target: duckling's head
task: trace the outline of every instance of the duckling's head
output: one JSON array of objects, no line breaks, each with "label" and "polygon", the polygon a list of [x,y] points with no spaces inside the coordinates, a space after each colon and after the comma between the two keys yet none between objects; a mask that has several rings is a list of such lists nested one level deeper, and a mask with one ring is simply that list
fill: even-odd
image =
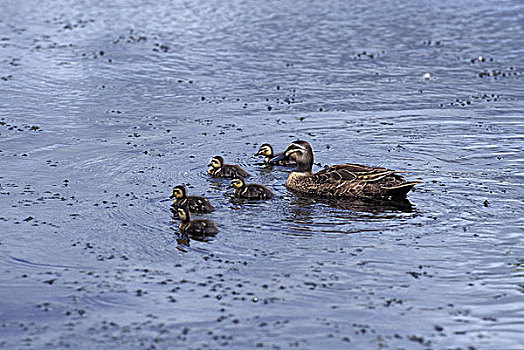
[{"label": "duckling's head", "polygon": [[179,207],[177,210],[178,215],[182,222],[183,221],[189,221],[190,219],[190,213],[187,207]]},{"label": "duckling's head", "polygon": [[287,157],[293,160],[297,163],[297,167],[294,171],[301,172],[311,172],[314,160],[314,156],[312,148],[308,142],[304,141],[297,140],[292,142],[281,156],[272,160],[273,161],[277,161]]},{"label": "duckling's head", "polygon": [[229,188],[232,188],[239,189],[245,186],[245,181],[243,178],[239,177],[231,180],[231,182],[229,186]]},{"label": "duckling's head", "polygon": [[173,192],[171,196],[169,197],[172,198],[181,199],[186,197],[187,196],[187,192],[185,186],[181,185],[180,185],[173,187]]},{"label": "duckling's head", "polygon": [[211,163],[207,165],[210,166],[213,168],[221,168],[224,164],[224,159],[220,156],[215,156],[211,158],[210,162]]},{"label": "duckling's head", "polygon": [[255,155],[255,156],[262,155],[270,157],[273,156],[273,150],[272,146],[266,143],[261,145],[258,151]]}]

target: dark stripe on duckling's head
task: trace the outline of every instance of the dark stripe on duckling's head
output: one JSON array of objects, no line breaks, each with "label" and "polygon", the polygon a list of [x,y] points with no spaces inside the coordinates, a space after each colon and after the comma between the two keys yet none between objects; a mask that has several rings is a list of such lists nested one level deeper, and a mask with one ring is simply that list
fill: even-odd
[{"label": "dark stripe on duckling's head", "polygon": [[214,168],[219,168],[223,166],[224,164],[224,159],[220,156],[215,156],[211,158],[210,162],[211,163],[207,165],[210,166]]},{"label": "dark stripe on duckling's head", "polygon": [[255,155],[262,155],[270,157],[273,156],[273,149],[271,145],[266,143],[261,145],[258,151]]},{"label": "dark stripe on duckling's head", "polygon": [[300,172],[307,172],[312,170],[312,166],[314,161],[314,156],[312,148],[308,142],[298,140],[294,141],[289,145],[284,153],[285,157],[288,157],[293,160],[297,162],[297,167],[295,171]]},{"label": "dark stripe on duckling's head", "polygon": [[190,219],[190,213],[187,207],[183,206],[185,207],[179,207],[177,210],[178,215],[182,222],[183,221],[189,221]]},{"label": "dark stripe on duckling's head", "polygon": [[245,186],[245,180],[241,177],[236,177],[238,178],[233,178],[231,181],[229,188],[233,188],[237,189],[241,188]]},{"label": "dark stripe on duckling's head", "polygon": [[185,186],[183,185],[178,185],[173,188],[173,192],[170,198],[175,198],[179,199],[184,198],[187,196],[187,192]]}]

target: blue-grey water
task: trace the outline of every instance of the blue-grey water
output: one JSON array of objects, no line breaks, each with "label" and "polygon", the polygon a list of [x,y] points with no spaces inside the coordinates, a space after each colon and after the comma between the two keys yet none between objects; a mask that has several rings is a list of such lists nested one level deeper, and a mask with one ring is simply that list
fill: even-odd
[{"label": "blue-grey water", "polygon": [[[213,1],[32,1],[5,0],[0,3],[0,349],[93,349],[98,348],[179,349],[524,349],[524,83],[524,4],[520,1]],[[316,170],[327,164],[350,162],[407,170],[407,179],[424,181],[409,196],[411,210],[353,202],[337,203],[298,197],[284,188],[289,168],[264,168],[253,155],[265,141],[281,150],[294,139],[308,140],[316,152]],[[181,237],[168,200],[173,185],[187,184],[190,194],[208,196],[218,210],[202,217],[214,219],[221,232],[206,242]],[[277,196],[271,201],[242,203],[231,199],[227,181],[210,179],[205,172],[210,157],[217,154],[250,170],[251,180],[271,187]]]}]

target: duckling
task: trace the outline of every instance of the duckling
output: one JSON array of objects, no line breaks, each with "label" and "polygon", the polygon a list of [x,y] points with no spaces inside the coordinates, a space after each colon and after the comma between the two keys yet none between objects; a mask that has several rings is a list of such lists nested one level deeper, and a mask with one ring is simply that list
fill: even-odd
[{"label": "duckling", "polygon": [[274,193],[267,187],[263,185],[257,184],[246,184],[242,177],[232,179],[229,188],[235,188],[234,193],[235,197],[239,198],[252,199],[268,199],[274,196]]},{"label": "duckling", "polygon": [[204,220],[190,220],[190,213],[187,207],[179,207],[177,210],[179,218],[181,219],[179,226],[180,233],[185,234],[199,236],[212,236],[218,233],[218,229],[213,221],[208,219]]},{"label": "duckling", "polygon": [[[258,151],[255,155],[256,156],[263,155],[265,156],[264,161],[265,164],[269,165],[271,160],[272,159],[280,156],[283,153],[274,154],[273,147],[269,144],[266,143],[261,145]],[[292,160],[289,158],[284,158],[274,163],[275,165],[288,166],[296,166],[296,162]]]},{"label": "duckling", "polygon": [[325,197],[349,197],[365,199],[375,199],[398,200],[405,199],[407,194],[419,181],[407,181],[401,176],[396,174],[404,171],[391,170],[386,168],[374,167],[356,164],[344,164],[331,166],[316,173],[311,173],[314,159],[313,149],[307,141],[293,141],[282,155],[271,160],[272,163],[288,157],[297,162],[297,167],[291,173],[286,181],[286,185],[288,189],[301,193]]},{"label": "duckling", "polygon": [[190,212],[197,213],[209,213],[215,210],[214,206],[211,203],[208,199],[204,197],[192,196],[187,196],[187,192],[185,186],[181,185],[173,187],[173,192],[170,198],[174,198],[172,205],[173,209],[178,209],[178,208],[187,206]]},{"label": "duckling", "polygon": [[241,177],[245,177],[249,176],[249,173],[241,167],[239,165],[227,164],[224,163],[224,159],[220,156],[215,156],[211,158],[209,166],[208,174],[214,177],[224,177],[228,178]]}]

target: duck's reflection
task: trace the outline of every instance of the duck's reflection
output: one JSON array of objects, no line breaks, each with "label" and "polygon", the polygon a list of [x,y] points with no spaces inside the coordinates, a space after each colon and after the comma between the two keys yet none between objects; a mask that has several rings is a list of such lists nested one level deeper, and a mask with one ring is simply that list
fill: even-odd
[{"label": "duck's reflection", "polygon": [[191,241],[195,241],[207,243],[213,241],[214,235],[205,236],[199,235],[184,234],[179,232],[179,230],[174,228],[171,228],[175,233],[177,236],[175,240],[177,244],[177,249],[183,252],[187,252],[186,248],[189,248],[191,245]]},{"label": "duck's reflection", "polygon": [[[405,199],[397,201],[364,200],[360,199],[342,199],[324,198],[304,195],[291,192],[288,198],[288,208],[285,213],[284,221],[299,223],[306,225],[314,225],[317,218],[319,219],[318,210],[325,212],[320,217],[332,217],[338,219],[342,218],[362,221],[367,220],[371,221],[390,217],[392,218],[397,217],[398,213],[413,213],[413,206],[409,200]],[[391,216],[386,214],[392,214]]]}]

